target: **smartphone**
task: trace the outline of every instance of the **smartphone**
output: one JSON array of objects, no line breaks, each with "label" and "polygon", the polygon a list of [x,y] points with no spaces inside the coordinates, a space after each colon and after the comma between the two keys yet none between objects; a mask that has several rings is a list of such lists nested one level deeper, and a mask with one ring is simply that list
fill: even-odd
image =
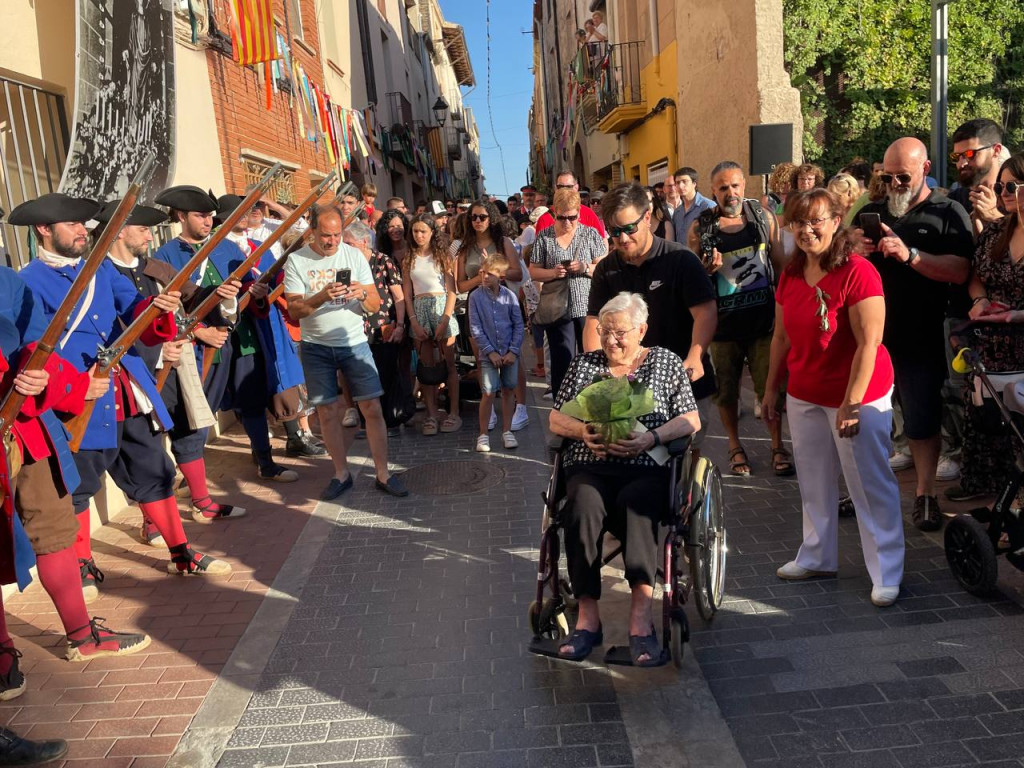
[{"label": "smartphone", "polygon": [[351,270],[347,268],[337,270],[335,282],[347,286],[349,286],[351,282]]},{"label": "smartphone", "polygon": [[565,259],[560,261],[560,265],[567,270],[568,270],[572,263],[573,263],[571,259]]},{"label": "smartphone", "polygon": [[859,213],[859,222],[866,238],[867,238],[877,245],[883,236],[880,215],[876,213]]}]

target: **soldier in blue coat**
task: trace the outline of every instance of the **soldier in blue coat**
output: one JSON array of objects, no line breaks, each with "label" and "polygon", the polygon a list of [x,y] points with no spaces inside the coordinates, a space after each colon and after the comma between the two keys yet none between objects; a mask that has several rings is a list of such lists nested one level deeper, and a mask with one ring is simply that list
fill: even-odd
[{"label": "soldier in blue coat", "polygon": [[[70,496],[80,481],[68,444],[66,431],[53,410],[70,415],[80,413],[86,398],[101,395],[107,382],[93,382],[87,374],[77,372],[70,363],[53,353],[42,370],[20,370],[36,340],[41,338],[47,326],[32,293],[14,271],[2,265],[0,272],[0,393],[6,394],[12,388],[26,397],[4,445],[4,460],[0,464],[0,481],[3,485],[3,512],[0,524],[0,583],[15,581],[15,563],[30,565],[33,550],[41,584],[54,603],[68,637],[67,659],[82,662],[102,656],[135,654],[151,644],[148,635],[113,632],[89,616],[80,586],[80,574],[74,546],[78,528]],[[19,668],[19,654],[7,630],[3,606],[0,598],[0,700],[11,700],[25,691],[25,677]],[[21,553],[22,533],[31,548]]]},{"label": "soldier in blue coat", "polygon": [[[193,550],[188,543],[173,494],[174,467],[163,448],[160,432],[172,426],[170,416],[157,390],[152,373],[135,351],[130,349],[112,374],[110,389],[97,399],[74,462],[81,480],[72,497],[80,528],[75,547],[81,564],[82,586],[87,602],[98,597],[97,582],[103,579],[92,558],[88,502],[100,489],[104,471],[156,526],[168,546],[172,557],[167,569],[172,573],[230,573],[230,564]],[[179,304],[180,293],[172,292],[147,300],[139,294],[131,280],[122,275],[106,260],[69,316],[57,348],[78,371],[93,370],[98,350],[113,343],[127,324],[151,302],[163,311],[140,339],[150,346],[172,340],[176,333],[173,313]],[[90,241],[84,223],[100,210],[94,202],[52,193],[18,206],[10,215],[9,223],[32,226],[39,241],[38,257],[20,272],[48,320],[55,314],[81,268],[82,259],[90,252]]]},{"label": "soldier in blue coat", "polygon": [[[273,324],[264,324],[262,332],[254,318],[267,318],[266,287],[254,286],[248,310],[229,334],[225,329],[205,329],[202,335],[196,333],[197,340],[219,349],[207,378],[214,383],[209,389],[210,405],[215,409],[235,411],[250,441],[261,478],[281,482],[292,482],[298,479],[298,473],[277,464],[272,457],[266,412],[270,406],[281,421],[293,421],[298,415],[298,396],[289,397],[289,391],[302,381],[301,366],[293,366],[286,361],[279,365]],[[169,188],[158,195],[155,202],[168,206],[171,219],[181,225],[181,234],[153,254],[178,269],[183,268],[212,231],[214,214],[219,208],[217,199],[197,187],[184,185]],[[204,264],[193,274],[193,282],[200,287],[218,285],[247,257],[235,242],[226,238],[218,244]],[[197,355],[202,348],[197,343]],[[253,281],[251,274],[245,282]]]}]

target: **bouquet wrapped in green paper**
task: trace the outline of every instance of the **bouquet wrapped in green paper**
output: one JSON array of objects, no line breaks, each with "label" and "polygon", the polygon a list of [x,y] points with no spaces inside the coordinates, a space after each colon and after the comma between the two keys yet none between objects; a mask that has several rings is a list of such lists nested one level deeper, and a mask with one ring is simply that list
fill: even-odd
[{"label": "bouquet wrapped in green paper", "polygon": [[605,443],[613,443],[626,438],[635,427],[639,417],[654,412],[656,405],[650,390],[631,376],[612,377],[606,375],[597,379],[581,391],[575,399],[564,404],[559,410],[566,415],[594,425]]}]

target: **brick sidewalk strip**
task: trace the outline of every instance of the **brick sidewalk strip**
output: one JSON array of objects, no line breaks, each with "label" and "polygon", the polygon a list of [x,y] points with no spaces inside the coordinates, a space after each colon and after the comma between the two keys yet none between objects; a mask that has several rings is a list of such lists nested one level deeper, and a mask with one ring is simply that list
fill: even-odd
[{"label": "brick sidewalk strip", "polygon": [[93,534],[96,561],[105,574],[98,601],[88,606],[92,616],[102,616],[113,629],[146,631],[154,640],[146,652],[127,657],[98,659],[80,665],[64,661],[64,633],[52,604],[38,583],[6,600],[9,628],[24,656],[21,666],[27,677],[27,692],[20,698],[0,704],[1,721],[33,739],[63,737],[71,743],[67,768],[156,768],[165,764],[259,606],[313,510],[309,489],[323,486],[330,474],[329,462],[279,458],[280,462],[301,472],[299,483],[269,486],[258,483],[244,434],[231,433],[207,448],[207,465],[214,498],[246,506],[249,517],[208,526],[194,524],[187,515],[186,499],[179,498],[187,533],[197,549],[231,561],[235,571],[228,577],[177,577],[166,574],[167,552],[142,545],[136,537],[140,520],[137,509],[129,508]]},{"label": "brick sidewalk strip", "polygon": [[[939,534],[923,535],[909,522],[914,490],[914,471],[899,472],[905,514],[906,564],[901,597],[894,607],[878,609],[869,602],[870,581],[864,568],[856,520],[841,519],[839,577],[789,583],[776,578],[775,569],[794,557],[801,539],[801,513],[797,482],[771,475],[766,442],[747,443],[755,474],[748,480],[725,477],[730,551],[726,602],[711,626],[695,624],[693,640],[696,656],[749,768],[905,768],[960,765],[1019,766],[1024,749],[1024,657],[1022,608],[1001,594],[984,600],[962,592],[948,569]],[[767,437],[760,424],[747,416],[741,424],[747,437]],[[710,440],[712,457],[723,466],[725,440]],[[1020,580],[1004,562],[1000,573],[1012,583]],[[944,501],[943,512],[952,512],[958,506]]]}]

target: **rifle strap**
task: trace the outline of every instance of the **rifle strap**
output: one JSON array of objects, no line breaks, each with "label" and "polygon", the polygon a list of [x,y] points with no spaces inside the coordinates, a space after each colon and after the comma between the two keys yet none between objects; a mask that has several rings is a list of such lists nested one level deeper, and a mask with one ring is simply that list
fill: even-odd
[{"label": "rifle strap", "polygon": [[58,349],[62,349],[87,314],[93,300],[95,293],[96,276],[93,276],[88,285],[86,292],[81,301],[78,313],[74,319],[68,326],[58,345]]}]

